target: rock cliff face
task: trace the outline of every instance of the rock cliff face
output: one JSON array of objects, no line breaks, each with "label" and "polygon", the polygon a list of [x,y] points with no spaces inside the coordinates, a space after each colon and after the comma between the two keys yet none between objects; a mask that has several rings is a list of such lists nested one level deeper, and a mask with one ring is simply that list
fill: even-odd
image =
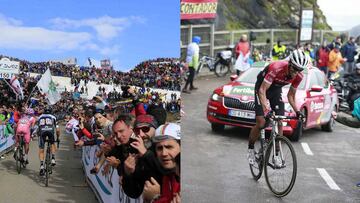
[{"label": "rock cliff face", "polygon": [[[267,28],[298,28],[300,16],[300,0],[218,0],[217,19],[215,20],[216,30],[254,29]],[[310,8],[314,5],[315,10],[314,29],[331,29],[331,27],[327,24],[326,19],[319,7],[316,0],[303,0],[303,8]]]}]

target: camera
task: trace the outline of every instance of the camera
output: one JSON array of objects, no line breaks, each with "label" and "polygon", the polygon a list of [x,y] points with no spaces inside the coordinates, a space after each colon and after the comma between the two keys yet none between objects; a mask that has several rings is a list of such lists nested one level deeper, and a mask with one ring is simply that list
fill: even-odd
[{"label": "camera", "polygon": [[129,145],[128,152],[133,154],[137,154],[138,152],[139,151],[130,145],[130,144],[135,141],[136,141],[135,136],[135,134],[132,134],[129,140]]}]

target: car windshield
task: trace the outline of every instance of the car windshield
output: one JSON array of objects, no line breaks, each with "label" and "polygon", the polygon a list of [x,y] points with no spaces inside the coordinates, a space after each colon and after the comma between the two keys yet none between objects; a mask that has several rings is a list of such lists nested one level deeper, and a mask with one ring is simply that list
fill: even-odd
[{"label": "car windshield", "polygon": [[[252,83],[252,84],[256,83],[257,76],[262,69],[263,71],[263,68],[256,67],[252,67],[239,76],[236,81],[241,82],[248,83]],[[305,72],[304,70],[303,75],[304,75],[303,79],[300,84],[299,83],[298,89],[305,89],[305,86],[307,78],[307,71]],[[289,88],[290,87],[290,83],[289,85],[284,86],[285,88]]]}]

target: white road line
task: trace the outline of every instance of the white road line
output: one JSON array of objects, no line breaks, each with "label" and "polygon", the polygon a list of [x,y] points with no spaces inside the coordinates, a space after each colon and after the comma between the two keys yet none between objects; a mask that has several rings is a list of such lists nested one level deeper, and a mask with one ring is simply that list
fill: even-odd
[{"label": "white road line", "polygon": [[318,171],[322,177],[331,189],[336,190],[341,190],[331,177],[324,168],[317,168]]},{"label": "white road line", "polygon": [[304,151],[307,155],[313,156],[313,154],[308,144],[306,143],[301,143],[301,145]]}]

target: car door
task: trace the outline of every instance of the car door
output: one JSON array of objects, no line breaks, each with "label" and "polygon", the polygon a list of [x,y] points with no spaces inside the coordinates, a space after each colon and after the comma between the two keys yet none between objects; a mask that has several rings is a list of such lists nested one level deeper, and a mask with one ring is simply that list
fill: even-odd
[{"label": "car door", "polygon": [[[317,75],[320,75],[317,71],[316,69],[310,69],[309,72],[309,85],[307,88],[307,105],[308,109],[307,126],[310,127],[320,124],[321,120],[320,121],[323,109],[324,111],[324,96],[326,93],[326,91],[324,87],[325,85],[325,81],[321,79],[322,78]],[[312,88],[316,88],[317,87],[322,88],[321,91],[312,91]]]}]

